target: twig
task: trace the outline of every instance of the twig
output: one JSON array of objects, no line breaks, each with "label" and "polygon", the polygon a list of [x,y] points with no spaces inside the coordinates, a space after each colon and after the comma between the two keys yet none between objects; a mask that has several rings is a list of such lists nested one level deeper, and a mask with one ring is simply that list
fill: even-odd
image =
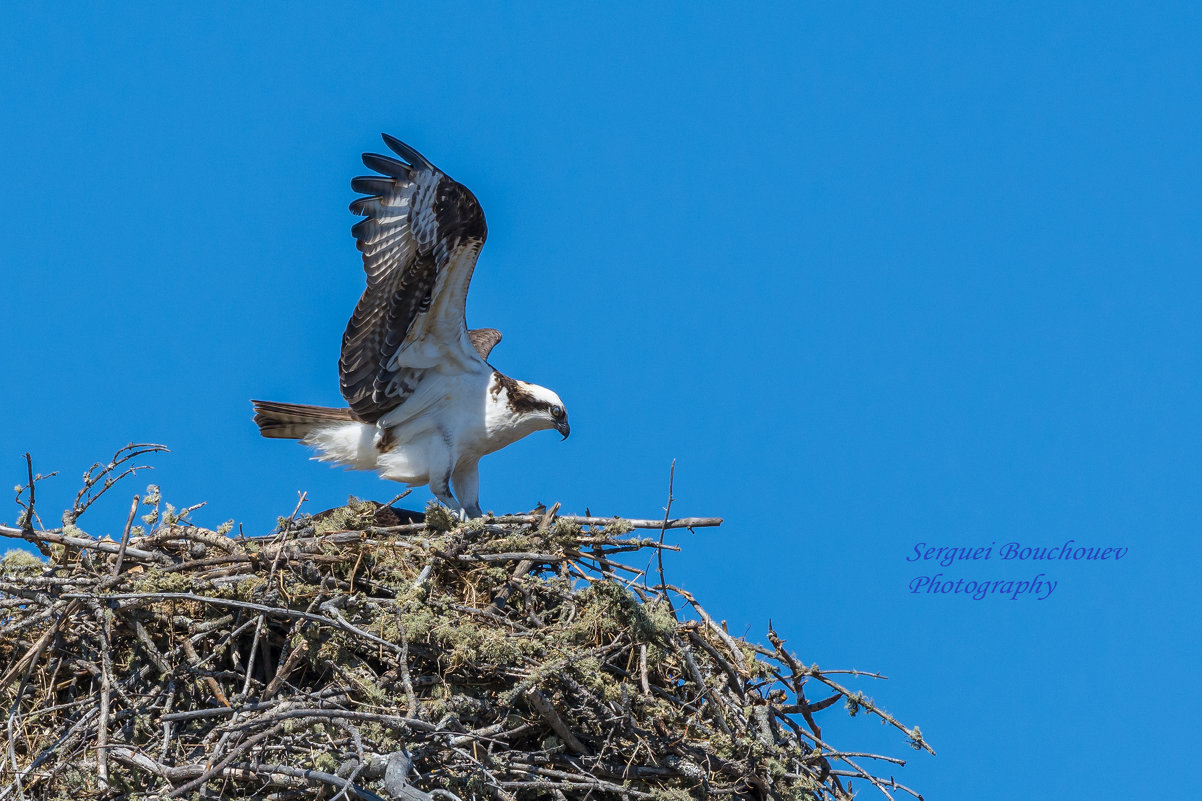
[{"label": "twig", "polygon": [[[592,516],[558,515],[559,520],[580,525],[599,526],[623,525],[635,529],[649,529],[653,530],[687,528],[713,527],[722,525],[724,518],[714,517],[697,517],[662,519],[637,519],[613,517],[609,518]],[[543,515],[506,515],[490,519],[489,522],[503,525],[516,523],[537,524]]]},{"label": "twig", "polygon": [[[121,551],[119,543],[103,540],[95,540],[61,534],[61,529],[46,530],[35,533],[35,541],[66,545],[87,550],[94,550],[115,554]],[[162,552],[155,552],[127,546],[125,552],[126,556],[144,561],[171,564],[171,558]],[[28,539],[21,529],[0,525],[0,536],[13,538]]]},{"label": "twig", "polygon": [[33,521],[35,513],[35,481],[33,473],[31,453],[25,452],[25,458],[27,465],[29,501],[22,527],[22,535],[32,538],[34,534]]},{"label": "twig", "polygon": [[548,698],[536,689],[532,688],[526,691],[526,698],[532,707],[564,742],[570,748],[578,754],[589,755],[590,751],[567,726],[557,712]]},{"label": "twig", "polygon": [[122,533],[121,542],[113,568],[112,575],[115,576],[119,575],[128,545],[129,537],[132,529],[133,521],[140,503],[140,499],[139,495],[135,494],[132,499],[130,510]]},{"label": "twig", "polygon": [[108,751],[109,728],[111,720],[111,695],[113,690],[112,667],[110,648],[110,631],[106,613],[99,603],[91,602],[89,606],[97,624],[98,632],[97,642],[99,647],[100,687],[98,728],[96,737],[97,777],[102,790],[109,790]]},{"label": "twig", "polygon": [[[670,515],[671,507],[674,500],[674,481],[675,459],[672,460],[670,470],[668,500],[665,509],[664,519],[660,527],[659,542],[662,546]],[[662,555],[662,549],[656,551],[656,555],[661,588],[666,585]],[[665,592],[664,597],[674,617],[676,613],[670,598]]]},{"label": "twig", "polygon": [[[153,467],[142,465],[128,467],[114,477],[113,474],[119,467],[140,456],[152,453],[170,452],[165,446],[151,443],[131,443],[117,450],[110,462],[102,467],[101,463],[95,463],[85,472],[83,485],[77,494],[71,510],[64,514],[64,524],[75,524],[91,505],[122,479],[144,469],[153,469]],[[93,494],[93,490],[99,485],[100,489]],[[94,472],[101,467],[99,474]]]}]

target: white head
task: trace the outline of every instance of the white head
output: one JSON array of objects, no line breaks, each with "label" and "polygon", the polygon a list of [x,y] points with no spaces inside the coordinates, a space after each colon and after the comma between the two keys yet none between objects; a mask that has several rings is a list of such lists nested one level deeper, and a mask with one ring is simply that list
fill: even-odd
[{"label": "white head", "polygon": [[541,386],[508,378],[499,373],[494,373],[490,387],[489,429],[507,429],[515,440],[535,431],[553,429],[562,434],[565,440],[569,435],[570,429],[566,408],[557,394],[551,390]]}]

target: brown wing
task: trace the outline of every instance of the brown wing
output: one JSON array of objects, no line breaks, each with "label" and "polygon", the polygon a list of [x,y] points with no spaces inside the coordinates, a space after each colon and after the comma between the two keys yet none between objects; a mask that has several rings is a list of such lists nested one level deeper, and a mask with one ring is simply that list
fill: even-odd
[{"label": "brown wing", "polygon": [[499,330],[490,328],[484,328],[480,329],[472,329],[467,332],[472,345],[479,354],[482,359],[487,360],[491,351],[502,339],[502,335]]},{"label": "brown wing", "polygon": [[366,195],[351,204],[351,211],[366,218],[351,228],[363,257],[367,285],[345,330],[340,359],[341,393],[358,417],[372,423],[410,397],[429,368],[483,361],[471,344],[464,320],[464,304],[475,261],[488,233],[482,209],[470,191],[445,175],[412,148],[385,134],[384,143],[407,163],[382,155],[364,154],[363,164],[383,175],[353,178],[352,189]]}]

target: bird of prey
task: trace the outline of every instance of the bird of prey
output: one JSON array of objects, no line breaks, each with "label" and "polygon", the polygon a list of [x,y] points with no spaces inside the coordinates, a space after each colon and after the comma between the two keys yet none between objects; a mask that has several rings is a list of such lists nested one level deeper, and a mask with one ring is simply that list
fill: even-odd
[{"label": "bird of prey", "polygon": [[363,164],[380,175],[353,178],[351,188],[362,195],[349,208],[364,218],[352,227],[368,283],[347,325],[342,341],[339,365],[341,391],[348,409],[252,400],[255,420],[263,437],[295,439],[318,450],[314,458],[361,470],[375,470],[384,478],[415,486],[428,484],[439,502],[464,516],[480,517],[478,463],[480,458],[539,430],[554,429],[566,438],[570,432],[567,413],[559,395],[547,388],[510,378],[494,369],[486,360],[502,336],[496,329],[467,329],[464,300],[487,232],[483,211],[475,196],[412,148],[385,133],[384,144],[404,161],[376,154],[363,154]]}]

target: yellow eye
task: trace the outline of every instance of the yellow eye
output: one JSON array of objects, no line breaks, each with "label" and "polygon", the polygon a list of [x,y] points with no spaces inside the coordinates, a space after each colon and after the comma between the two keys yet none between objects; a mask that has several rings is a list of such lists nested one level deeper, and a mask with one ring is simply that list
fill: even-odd
[{"label": "yellow eye", "polygon": [[564,411],[562,407],[558,405],[552,405],[549,410],[552,417],[557,420],[562,418],[564,414]]}]

